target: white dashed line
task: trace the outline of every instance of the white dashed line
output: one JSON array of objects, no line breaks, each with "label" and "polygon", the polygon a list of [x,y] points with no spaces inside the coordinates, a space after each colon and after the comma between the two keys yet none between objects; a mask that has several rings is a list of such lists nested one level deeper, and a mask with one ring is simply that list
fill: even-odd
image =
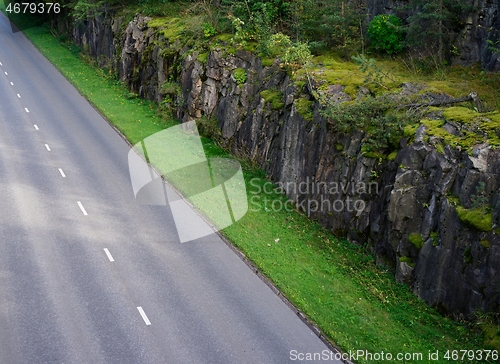
[{"label": "white dashed line", "polygon": [[17,94],[17,97],[20,98],[21,98],[20,94]]},{"label": "white dashed line", "polygon": [[114,260],[111,254],[107,248],[104,248],[104,250],[107,256],[110,261],[110,262],[114,262]]},{"label": "white dashed line", "polygon": [[7,74],[9,73],[5,72],[4,71],[5,75],[9,75]]},{"label": "white dashed line", "polygon": [[39,130],[38,126],[35,124],[34,123],[34,128],[37,130]]},{"label": "white dashed line", "polygon": [[4,66],[3,65],[0,61],[0,66]]},{"label": "white dashed line", "polygon": [[151,323],[145,313],[141,306],[137,307],[137,308],[139,312],[146,324],[147,325],[151,325]]},{"label": "white dashed line", "polygon": [[13,86],[14,85],[13,82],[11,82],[9,83]]},{"label": "white dashed line", "polygon": [[28,108],[25,108],[25,110],[28,114],[29,112]]},{"label": "white dashed line", "polygon": [[51,151],[51,150],[48,144],[45,144],[46,149],[49,151]]},{"label": "white dashed line", "polygon": [[80,201],[77,201],[77,203],[81,210],[85,216],[88,215],[85,209]]},{"label": "white dashed line", "polygon": [[61,168],[59,168],[59,171],[62,177],[65,178],[66,176]]}]

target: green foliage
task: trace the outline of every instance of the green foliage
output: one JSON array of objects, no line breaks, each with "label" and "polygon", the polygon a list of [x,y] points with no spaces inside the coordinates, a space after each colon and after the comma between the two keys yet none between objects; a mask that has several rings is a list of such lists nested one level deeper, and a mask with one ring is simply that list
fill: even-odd
[{"label": "green foliage", "polygon": [[417,233],[411,233],[408,238],[409,242],[413,244],[417,249],[419,249],[423,246],[424,242],[423,237],[421,234]]},{"label": "green foliage", "polygon": [[485,183],[481,181],[476,187],[476,194],[472,195],[471,198],[471,205],[472,209],[477,209],[481,210],[482,215],[484,216],[488,207],[489,200],[486,195],[485,190]]},{"label": "green foliage", "polygon": [[362,54],[358,56],[351,56],[352,60],[359,66],[361,72],[365,73],[366,76],[365,81],[367,83],[374,83],[378,85],[387,90],[390,89],[384,85],[385,81],[397,82],[394,78],[389,72],[385,71],[377,65],[376,61],[372,58],[368,59]]},{"label": "green foliage", "polygon": [[247,79],[247,73],[245,69],[241,68],[236,68],[233,74],[235,80],[238,85],[241,85],[245,83]]},{"label": "green foliage", "polygon": [[205,39],[206,38],[210,38],[215,35],[217,34],[217,32],[215,28],[212,24],[206,22],[202,24],[202,26]]},{"label": "green foliage", "polygon": [[483,214],[482,210],[476,209],[466,209],[461,206],[456,206],[456,209],[459,219],[468,225],[477,229],[481,231],[488,232],[492,230],[492,214],[490,213]]},{"label": "green foliage", "polygon": [[403,47],[403,38],[402,23],[401,19],[393,15],[380,14],[374,17],[373,19],[369,24],[367,31],[371,44],[375,49],[383,51],[389,54],[398,53],[402,51]]},{"label": "green foliage", "polygon": [[397,106],[395,101],[389,97],[385,96],[379,98],[369,97],[350,103],[343,103],[336,105],[328,105],[321,113],[327,117],[332,128],[336,131],[348,134],[356,130],[361,130],[365,132],[364,141],[367,152],[374,151],[372,152],[382,151],[390,147],[397,146],[403,135],[403,130],[406,125],[418,123],[419,118],[417,114],[409,113],[399,113],[395,111]]},{"label": "green foliage", "polygon": [[462,29],[465,18],[471,12],[472,7],[467,0],[411,0],[408,5],[408,9],[418,9],[418,11],[412,11],[413,15],[407,19],[408,23],[406,41],[414,53],[422,55],[421,58],[427,57],[431,57],[437,69],[446,63],[446,59],[455,51],[452,46],[452,37]]}]

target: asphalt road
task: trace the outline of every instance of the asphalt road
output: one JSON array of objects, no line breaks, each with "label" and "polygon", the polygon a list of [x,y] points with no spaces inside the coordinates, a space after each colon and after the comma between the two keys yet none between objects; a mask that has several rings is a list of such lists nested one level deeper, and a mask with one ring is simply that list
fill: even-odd
[{"label": "asphalt road", "polygon": [[7,18],[0,14],[0,357],[0,363],[277,363],[300,362],[289,351],[319,353],[329,348],[214,234],[185,244],[179,243],[171,213],[166,206],[142,206],[135,202],[127,164],[128,145],[88,103],[26,39],[22,33],[13,34]]}]

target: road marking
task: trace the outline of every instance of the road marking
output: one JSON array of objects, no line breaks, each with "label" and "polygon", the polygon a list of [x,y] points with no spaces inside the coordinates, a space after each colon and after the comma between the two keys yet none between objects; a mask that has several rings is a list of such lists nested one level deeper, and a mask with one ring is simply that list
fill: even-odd
[{"label": "road marking", "polygon": [[77,201],[77,203],[81,210],[85,216],[88,215],[85,209],[80,201]]},{"label": "road marking", "polygon": [[29,112],[28,108],[25,108],[25,110],[28,114]]},{"label": "road marking", "polygon": [[62,177],[65,178],[66,176],[61,168],[59,168],[59,171]]},{"label": "road marking", "polygon": [[110,262],[114,262],[114,260],[111,254],[107,248],[104,248],[104,250],[107,256],[110,261]]},{"label": "road marking", "polygon": [[37,130],[39,130],[38,126],[35,124],[34,123],[34,128]]},{"label": "road marking", "polygon": [[5,75],[9,75],[7,74],[9,73],[5,72],[4,71]]},{"label": "road marking", "polygon": [[13,86],[14,85],[13,82],[11,82],[9,83]]},{"label": "road marking", "polygon": [[80,205],[80,211],[81,209],[83,213],[86,217],[88,215],[87,212],[80,201],[76,201],[76,202],[78,205],[79,207]]},{"label": "road marking", "polygon": [[49,151],[51,151],[51,150],[48,144],[45,144],[46,149]]},{"label": "road marking", "polygon": [[144,321],[145,321],[146,325],[151,325],[151,323],[145,313],[141,306],[137,307],[138,310]]},{"label": "road marking", "polygon": [[0,61],[0,66],[4,66],[3,65]]},{"label": "road marking", "polygon": [[20,94],[17,94],[18,98],[21,98]]}]

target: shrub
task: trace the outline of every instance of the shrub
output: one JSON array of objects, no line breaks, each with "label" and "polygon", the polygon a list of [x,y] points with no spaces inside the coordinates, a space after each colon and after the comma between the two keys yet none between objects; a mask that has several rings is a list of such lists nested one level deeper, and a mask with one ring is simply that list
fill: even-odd
[{"label": "shrub", "polygon": [[367,32],[369,36],[372,46],[378,50],[384,51],[389,54],[398,53],[403,49],[403,36],[401,19],[393,15],[380,14],[374,17],[370,23]]},{"label": "shrub", "polygon": [[244,84],[246,82],[247,78],[247,73],[245,69],[241,68],[237,68],[234,72],[233,76],[236,81],[237,84],[240,85]]}]

